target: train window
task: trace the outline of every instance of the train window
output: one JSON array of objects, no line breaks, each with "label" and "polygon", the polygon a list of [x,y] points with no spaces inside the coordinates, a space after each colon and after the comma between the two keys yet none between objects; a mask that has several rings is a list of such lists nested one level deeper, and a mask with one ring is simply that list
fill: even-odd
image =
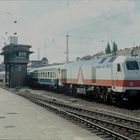
[{"label": "train window", "polygon": [[126,61],[126,66],[128,70],[139,70],[138,62],[136,61]]},{"label": "train window", "polygon": [[117,72],[120,72],[121,70],[121,65],[119,64],[117,64]]},{"label": "train window", "polygon": [[48,72],[48,79],[50,76],[50,72]]},{"label": "train window", "polygon": [[52,72],[50,72],[50,76],[52,79]]},{"label": "train window", "polygon": [[54,71],[53,73],[53,79],[54,77]]}]

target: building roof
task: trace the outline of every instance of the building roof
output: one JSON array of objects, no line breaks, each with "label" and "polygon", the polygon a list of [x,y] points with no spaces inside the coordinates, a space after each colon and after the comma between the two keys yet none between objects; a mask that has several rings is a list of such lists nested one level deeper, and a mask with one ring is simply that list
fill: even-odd
[{"label": "building roof", "polygon": [[31,45],[17,44],[9,44],[5,46],[2,48],[3,51],[0,55],[4,55],[4,54],[13,52],[18,51],[26,51],[30,54],[34,52],[33,51],[29,51],[29,50],[31,47]]},{"label": "building roof", "polygon": [[10,47],[27,47],[31,48],[31,45],[21,44],[9,44],[5,46],[1,49],[3,50]]}]

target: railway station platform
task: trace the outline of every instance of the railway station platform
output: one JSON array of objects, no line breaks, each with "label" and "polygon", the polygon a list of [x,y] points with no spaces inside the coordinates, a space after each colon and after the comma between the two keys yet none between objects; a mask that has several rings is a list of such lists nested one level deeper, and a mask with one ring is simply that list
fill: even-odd
[{"label": "railway station platform", "polygon": [[37,105],[22,97],[12,93],[2,88],[0,88],[0,140],[101,140],[101,138],[94,134],[89,132],[90,131],[85,130],[78,126],[62,118]]}]

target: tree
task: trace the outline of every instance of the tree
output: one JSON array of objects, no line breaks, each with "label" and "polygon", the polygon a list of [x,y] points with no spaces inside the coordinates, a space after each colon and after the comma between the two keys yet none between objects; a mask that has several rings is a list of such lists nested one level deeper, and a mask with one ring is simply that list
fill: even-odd
[{"label": "tree", "polygon": [[106,49],[105,50],[106,54],[110,54],[111,52],[110,44],[108,42]]},{"label": "tree", "polygon": [[119,50],[118,49],[117,45],[114,40],[113,44],[112,53],[115,54],[117,54],[115,53]]}]

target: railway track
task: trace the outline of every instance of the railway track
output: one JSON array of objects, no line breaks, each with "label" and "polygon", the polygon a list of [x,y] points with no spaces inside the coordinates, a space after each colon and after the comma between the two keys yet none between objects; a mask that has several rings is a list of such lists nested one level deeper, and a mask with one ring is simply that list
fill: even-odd
[{"label": "railway track", "polygon": [[19,95],[23,96],[44,107],[46,107],[50,109],[51,111],[55,111],[58,114],[67,119],[72,121],[77,124],[85,128],[90,131],[95,133],[104,139],[108,139],[112,140],[112,139],[131,140],[139,140],[140,138],[140,122],[129,118],[130,119],[123,117],[119,117],[112,115],[106,114],[96,111],[92,111],[69,105],[58,102],[54,99],[50,98],[51,99],[46,99],[43,97],[31,94],[20,94],[19,92]]}]

